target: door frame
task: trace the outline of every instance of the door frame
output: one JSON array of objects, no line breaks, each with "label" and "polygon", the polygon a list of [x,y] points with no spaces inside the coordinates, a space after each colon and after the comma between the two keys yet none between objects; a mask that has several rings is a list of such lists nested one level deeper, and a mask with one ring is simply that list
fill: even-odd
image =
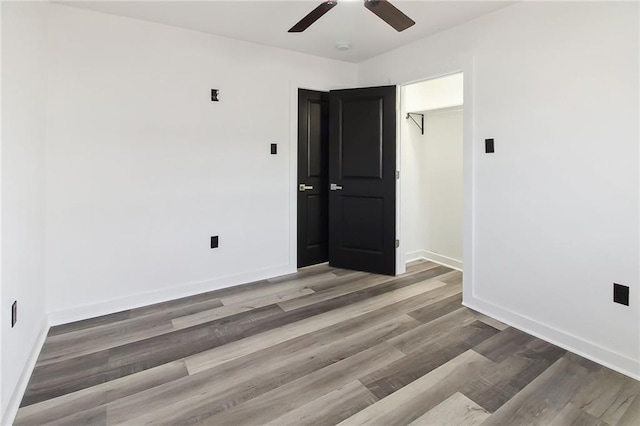
[{"label": "door frame", "polygon": [[[476,153],[481,151],[476,148],[474,126],[474,57],[458,58],[450,63],[432,65],[429,70],[420,72],[418,76],[412,76],[400,79],[398,83],[398,94],[397,119],[399,124],[403,118],[401,110],[402,102],[402,87],[408,85],[462,72],[463,76],[463,272],[463,303],[475,297],[473,293],[473,285],[475,273],[474,264],[474,239],[475,196],[474,181],[476,161]],[[402,192],[399,179],[396,185],[396,234],[400,242],[400,249],[396,249],[396,275],[403,274],[406,270],[402,244],[403,238],[401,222],[402,214]],[[401,160],[401,149],[402,125],[397,125],[397,168],[400,172],[400,179],[402,179]]]}]

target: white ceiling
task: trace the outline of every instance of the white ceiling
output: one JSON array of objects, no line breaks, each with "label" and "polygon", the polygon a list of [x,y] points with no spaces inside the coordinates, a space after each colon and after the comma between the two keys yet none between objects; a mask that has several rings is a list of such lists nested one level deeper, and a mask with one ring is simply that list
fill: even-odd
[{"label": "white ceiling", "polygon": [[[60,2],[68,5],[180,27],[256,43],[283,48],[318,56],[353,62],[359,62],[440,31],[450,28],[509,5],[514,2],[500,1],[461,1],[455,0],[433,1],[428,0],[418,1],[393,0],[392,3],[415,21],[415,25],[400,34],[364,7],[362,0],[340,0],[336,6],[303,33],[291,34],[286,31],[323,0],[253,1],[238,0],[234,1],[188,1],[184,0],[172,1],[120,1],[112,0],[107,1],[72,1]],[[340,43],[348,43],[352,47],[347,51],[339,51],[334,47]]]}]

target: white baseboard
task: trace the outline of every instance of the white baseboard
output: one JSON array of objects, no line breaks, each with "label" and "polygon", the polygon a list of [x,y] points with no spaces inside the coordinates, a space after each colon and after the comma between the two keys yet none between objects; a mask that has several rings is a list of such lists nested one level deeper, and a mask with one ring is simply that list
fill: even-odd
[{"label": "white baseboard", "polygon": [[18,383],[14,389],[0,423],[2,425],[9,425],[13,424],[19,408],[21,401],[26,390],[38,358],[43,346],[50,327],[46,317],[42,321],[38,336],[30,352],[27,360],[19,377]]},{"label": "white baseboard", "polygon": [[275,277],[292,273],[296,271],[295,266],[284,265],[200,282],[185,284],[153,292],[149,292],[73,308],[49,313],[49,324],[53,326],[91,318],[158,303],[229,287]]},{"label": "white baseboard", "polygon": [[405,263],[408,263],[413,261],[425,259],[423,254],[426,252],[422,250],[416,250],[418,251],[409,252],[405,254]]},{"label": "white baseboard", "polygon": [[422,259],[430,261],[462,272],[463,265],[462,261],[445,256],[434,253],[426,250],[417,250],[406,254],[406,262]]},{"label": "white baseboard", "polygon": [[612,351],[601,346],[539,322],[470,295],[463,294],[463,305],[541,339],[602,365],[637,380],[640,380],[640,361]]}]

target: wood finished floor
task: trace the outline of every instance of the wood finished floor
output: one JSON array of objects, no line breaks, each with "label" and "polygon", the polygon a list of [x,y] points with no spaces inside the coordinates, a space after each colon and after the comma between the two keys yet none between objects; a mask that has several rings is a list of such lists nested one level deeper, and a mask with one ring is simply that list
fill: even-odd
[{"label": "wood finished floor", "polygon": [[421,260],[410,265],[406,275],[392,277],[335,269],[324,264],[304,269],[293,275],[222,290],[52,328],[46,340],[14,424],[18,425],[144,424],[279,425],[479,425],[640,425],[640,382],[634,380],[461,306],[461,273]]}]

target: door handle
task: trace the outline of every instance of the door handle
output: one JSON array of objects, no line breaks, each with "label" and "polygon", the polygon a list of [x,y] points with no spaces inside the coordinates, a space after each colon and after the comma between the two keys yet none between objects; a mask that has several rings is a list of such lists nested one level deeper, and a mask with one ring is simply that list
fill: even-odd
[{"label": "door handle", "polygon": [[313,188],[313,186],[304,184],[299,184],[299,191],[302,192],[306,191],[307,190],[312,190]]},{"label": "door handle", "polygon": [[343,188],[343,187],[334,183],[331,183],[330,185],[330,189],[331,191],[342,190]]}]

